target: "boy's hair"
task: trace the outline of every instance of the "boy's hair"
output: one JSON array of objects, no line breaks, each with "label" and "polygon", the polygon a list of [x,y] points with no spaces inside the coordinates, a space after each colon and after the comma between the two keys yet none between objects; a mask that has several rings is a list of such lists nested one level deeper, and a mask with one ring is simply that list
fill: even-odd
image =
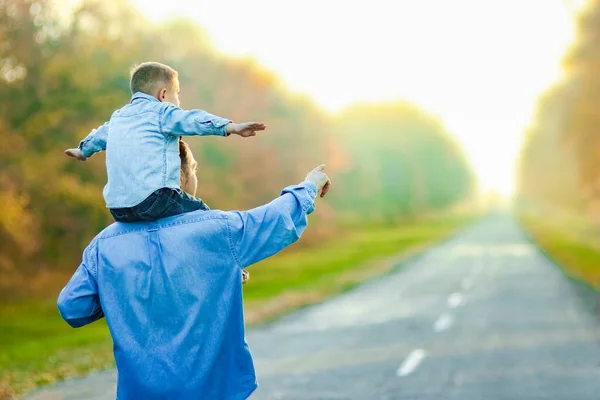
[{"label": "boy's hair", "polygon": [[174,84],[178,76],[177,71],[167,65],[156,62],[144,62],[144,63],[134,66],[131,71],[130,87],[133,95],[137,92],[142,92],[150,95],[154,95],[154,92],[159,84]]}]

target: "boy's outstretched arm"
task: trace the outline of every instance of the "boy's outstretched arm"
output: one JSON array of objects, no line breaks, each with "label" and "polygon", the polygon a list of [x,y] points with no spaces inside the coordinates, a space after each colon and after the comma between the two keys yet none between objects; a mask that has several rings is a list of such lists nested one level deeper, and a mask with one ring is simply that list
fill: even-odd
[{"label": "boy's outstretched arm", "polygon": [[242,137],[247,137],[256,136],[256,131],[262,131],[266,129],[266,125],[262,123],[254,122],[239,123],[235,123],[231,122],[226,127],[226,131],[228,135],[233,134],[237,134]]},{"label": "boy's outstretched arm", "polygon": [[161,110],[160,121],[161,133],[179,136],[205,136],[209,135],[222,136],[228,136],[231,134],[235,134],[245,137],[255,136],[257,131],[261,131],[267,129],[264,124],[255,122],[239,123],[235,123],[228,119],[216,116],[202,110],[184,110],[172,104],[166,103]]},{"label": "boy's outstretched arm", "polygon": [[66,155],[81,161],[84,161],[95,153],[106,150],[106,145],[108,134],[108,121],[97,129],[92,130],[88,136],[80,142],[79,147],[65,150]]}]

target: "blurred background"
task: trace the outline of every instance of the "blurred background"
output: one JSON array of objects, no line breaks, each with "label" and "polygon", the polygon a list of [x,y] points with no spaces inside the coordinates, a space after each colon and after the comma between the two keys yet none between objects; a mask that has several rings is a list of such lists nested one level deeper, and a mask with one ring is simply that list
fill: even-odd
[{"label": "blurred background", "polygon": [[106,178],[104,153],[80,164],[62,155],[130,99],[128,71],[134,64],[151,60],[167,63],[179,71],[182,108],[200,108],[235,121],[264,120],[269,130],[253,139],[192,138],[188,140],[199,163],[199,194],[213,209],[244,209],[261,205],[276,197],[284,186],[301,181],[310,168],[325,162],[334,185],[329,197],[320,203],[304,238],[286,252],[252,269],[250,282],[244,288],[248,323],[259,322],[290,309],[317,301],[390,269],[383,260],[394,254],[408,254],[444,237],[493,208],[511,206],[539,243],[577,276],[600,286],[598,246],[600,207],[599,135],[600,97],[600,1],[536,0],[443,0],[349,2],[314,0],[292,3],[273,0],[238,1],[74,0],[0,0],[0,396],[10,397],[62,379],[113,365],[110,341],[104,321],[80,331],[71,330],[57,317],[55,297],[79,264],[82,251],[98,232],[112,222],[101,195]]}]

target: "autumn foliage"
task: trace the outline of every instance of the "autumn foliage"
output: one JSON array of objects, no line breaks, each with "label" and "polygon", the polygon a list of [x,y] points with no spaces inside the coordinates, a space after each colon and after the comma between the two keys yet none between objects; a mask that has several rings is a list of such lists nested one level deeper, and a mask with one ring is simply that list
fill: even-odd
[{"label": "autumn foliage", "polygon": [[521,204],[546,212],[559,210],[584,217],[600,216],[600,130],[600,46],[600,0],[591,0],[578,16],[576,39],[564,58],[563,63],[565,78],[547,91],[539,100],[535,119],[527,134],[519,165],[520,179],[519,189]]},{"label": "autumn foliage", "polygon": [[43,286],[53,286],[53,276],[73,272],[89,239],[112,221],[104,205],[101,190],[106,181],[104,156],[100,153],[83,164],[64,157],[63,150],[76,145],[92,129],[104,123],[114,110],[130,100],[127,73],[133,64],[152,59],[169,64],[180,72],[182,108],[199,108],[237,121],[258,120],[268,124],[268,131],[253,139],[193,138],[189,140],[199,164],[199,194],[212,208],[239,209],[257,206],[274,198],[284,186],[300,181],[311,167],[326,162],[335,185],[330,199],[320,204],[310,235],[336,235],[343,221],[378,223],[399,221],[403,218],[450,206],[468,197],[473,179],[461,151],[438,120],[406,103],[357,105],[336,117],[326,114],[310,98],[290,93],[274,76],[249,60],[231,60],[219,54],[211,46],[201,28],[188,21],[172,21],[159,26],[151,24],[123,0],[83,1],[73,11],[61,7],[62,2],[25,0],[0,0],[0,219],[0,298],[15,296],[26,290],[43,292]]}]

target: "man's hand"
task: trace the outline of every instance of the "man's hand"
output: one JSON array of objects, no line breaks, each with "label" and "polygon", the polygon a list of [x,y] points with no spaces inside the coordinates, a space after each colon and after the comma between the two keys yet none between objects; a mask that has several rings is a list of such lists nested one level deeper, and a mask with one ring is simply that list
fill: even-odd
[{"label": "man's hand", "polygon": [[309,172],[306,177],[306,180],[315,184],[317,188],[319,194],[322,199],[325,196],[329,190],[331,182],[328,176],[323,172],[325,168],[325,163],[313,169],[311,172]]},{"label": "man's hand", "polygon": [[253,122],[248,122],[244,123],[239,124],[235,123],[230,123],[226,126],[226,130],[228,134],[236,134],[242,137],[247,137],[256,136],[256,131],[264,131],[266,128],[265,124],[261,123]]},{"label": "man's hand", "polygon": [[85,157],[79,148],[71,148],[73,149],[69,149],[65,150],[65,154],[70,157],[73,158],[74,158],[80,161],[86,161],[87,159],[87,157]]}]

